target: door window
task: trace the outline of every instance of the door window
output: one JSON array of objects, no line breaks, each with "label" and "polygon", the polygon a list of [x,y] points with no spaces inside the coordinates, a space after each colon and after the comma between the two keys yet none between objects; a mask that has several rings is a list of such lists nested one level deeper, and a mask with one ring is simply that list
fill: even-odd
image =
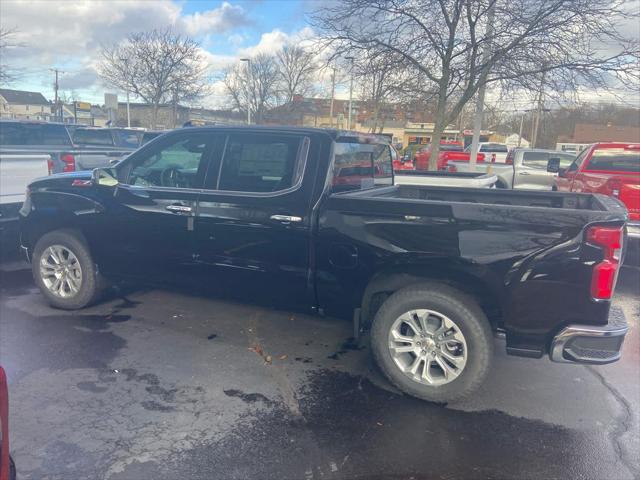
[{"label": "door window", "polygon": [[276,192],[286,190],[297,186],[301,181],[308,148],[308,141],[300,137],[281,135],[238,134],[230,136],[223,154],[218,186],[219,190],[259,193]]},{"label": "door window", "polygon": [[587,155],[591,149],[590,148],[586,148],[586,149],[582,151],[569,167],[567,171],[577,171],[580,167],[584,161]]},{"label": "door window", "polygon": [[530,168],[540,169],[546,171],[549,154],[545,152],[539,152],[532,151],[528,152],[524,152],[523,157],[523,165]]},{"label": "door window", "polygon": [[135,157],[129,176],[128,184],[145,187],[201,188],[205,170],[207,154],[212,136],[198,134],[172,139],[152,149],[142,150]]}]

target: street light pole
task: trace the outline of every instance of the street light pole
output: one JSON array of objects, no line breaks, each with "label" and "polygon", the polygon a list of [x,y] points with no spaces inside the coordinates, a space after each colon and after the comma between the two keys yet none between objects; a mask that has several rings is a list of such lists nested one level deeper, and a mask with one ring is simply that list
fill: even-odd
[{"label": "street light pole", "polygon": [[354,79],[353,75],[354,59],[353,55],[348,57],[343,57],[347,60],[350,60],[351,64],[350,73],[350,82],[349,99],[348,122],[347,130],[351,130],[352,116],[353,91],[353,83]]},{"label": "street light pole", "polygon": [[247,124],[250,125],[251,123],[251,99],[253,79],[251,67],[251,58],[241,58],[240,61],[247,62],[247,67],[248,77],[250,84],[251,84],[247,90],[248,91],[247,100]]}]

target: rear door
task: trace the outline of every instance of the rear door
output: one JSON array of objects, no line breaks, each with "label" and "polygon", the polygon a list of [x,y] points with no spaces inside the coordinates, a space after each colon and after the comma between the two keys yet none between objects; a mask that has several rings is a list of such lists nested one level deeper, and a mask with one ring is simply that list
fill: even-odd
[{"label": "rear door", "polygon": [[310,215],[313,184],[317,162],[318,151],[312,148],[310,137],[295,133],[244,132],[228,134],[222,148],[217,150],[199,202],[195,226],[199,270],[210,283],[217,282],[218,287],[230,289],[260,299],[293,306],[308,306],[314,301],[309,264],[312,219]]}]

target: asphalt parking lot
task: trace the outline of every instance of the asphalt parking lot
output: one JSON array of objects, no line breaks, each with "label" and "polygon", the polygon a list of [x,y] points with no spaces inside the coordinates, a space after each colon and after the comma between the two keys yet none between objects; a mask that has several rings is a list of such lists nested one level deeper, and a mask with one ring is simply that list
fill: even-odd
[{"label": "asphalt parking lot", "polygon": [[539,478],[628,479],[640,477],[640,269],[623,268],[615,304],[622,309],[631,325],[621,362],[603,367],[574,366],[505,356],[502,340],[495,340],[498,352],[489,382],[470,400],[445,406],[428,404],[399,394],[383,380],[371,362],[369,352],[350,343],[351,324],[340,320],[308,316],[166,290],[128,289],[85,311],[70,313],[49,308],[35,287],[25,264],[11,260],[0,265],[0,361],[9,375],[11,448],[21,479],[109,480],[182,479],[400,479]]}]

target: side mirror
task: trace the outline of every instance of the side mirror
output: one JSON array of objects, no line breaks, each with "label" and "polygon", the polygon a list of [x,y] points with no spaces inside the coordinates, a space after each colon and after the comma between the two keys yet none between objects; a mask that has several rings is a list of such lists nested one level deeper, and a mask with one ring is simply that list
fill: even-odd
[{"label": "side mirror", "polygon": [[115,186],[119,183],[117,179],[117,175],[115,169],[111,168],[95,168],[92,173],[92,181],[94,185],[107,186],[111,187]]},{"label": "side mirror", "polygon": [[551,158],[548,160],[547,167],[547,172],[554,173],[559,173],[560,171],[560,158],[555,157],[557,158]]}]

